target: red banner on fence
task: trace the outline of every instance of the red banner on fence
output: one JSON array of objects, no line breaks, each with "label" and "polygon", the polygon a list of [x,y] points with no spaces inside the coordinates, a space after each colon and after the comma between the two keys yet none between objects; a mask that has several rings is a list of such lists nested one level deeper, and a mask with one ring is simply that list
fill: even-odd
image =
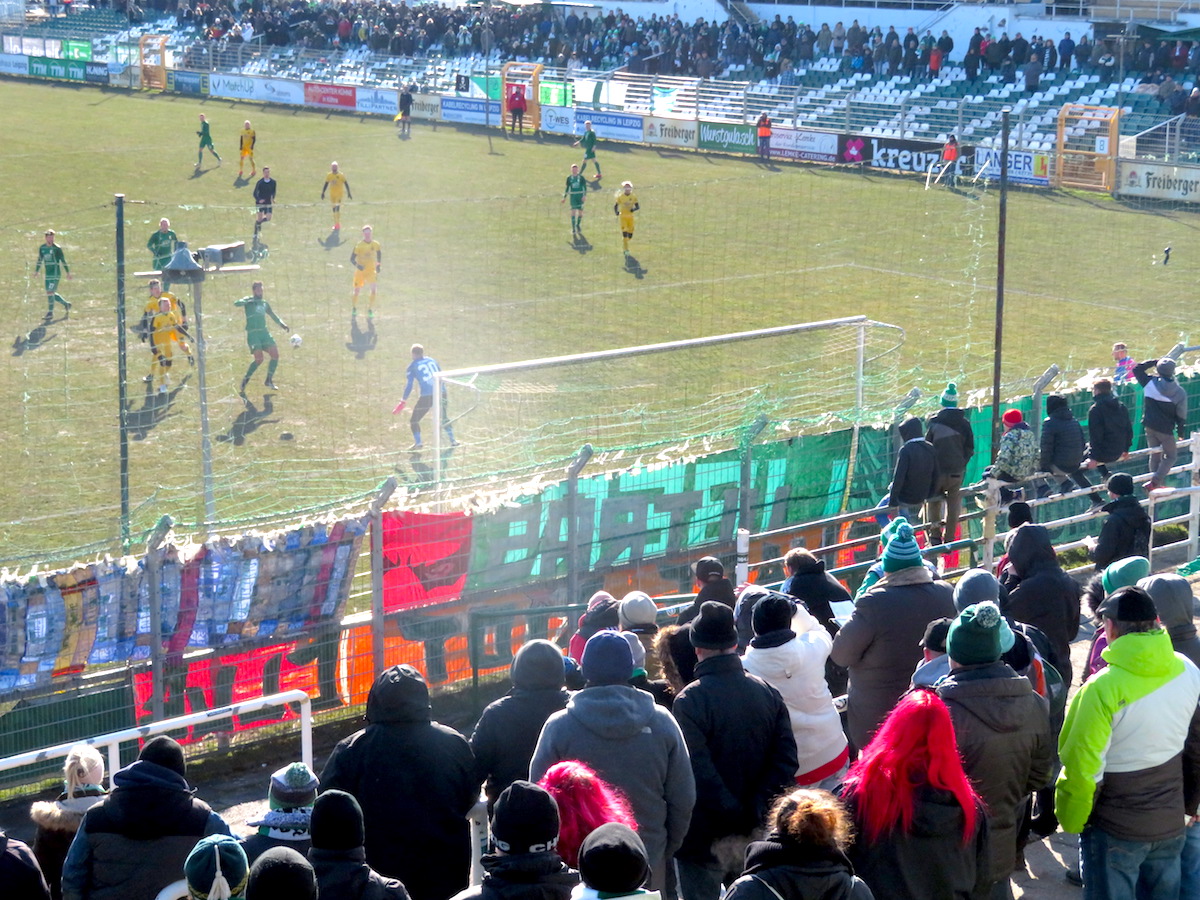
[{"label": "red banner on fence", "polygon": [[388,613],[442,603],[460,598],[465,587],[470,554],[472,520],[464,513],[439,515],[399,511],[383,513],[384,610]]},{"label": "red banner on fence", "polygon": [[357,94],[355,86],[304,82],[304,101],[306,105],[311,105],[327,107],[356,109],[357,103]]}]

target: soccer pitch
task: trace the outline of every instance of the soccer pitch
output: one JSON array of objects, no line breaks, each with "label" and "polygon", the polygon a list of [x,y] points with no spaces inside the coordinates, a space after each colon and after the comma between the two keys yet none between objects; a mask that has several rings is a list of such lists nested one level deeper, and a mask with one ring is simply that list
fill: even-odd
[{"label": "soccer pitch", "polygon": [[[204,325],[219,518],[249,520],[368,491],[408,457],[408,415],[393,415],[414,341],[446,369],[620,347],[860,314],[905,328],[900,385],[935,396],[949,379],[966,392],[990,385],[995,286],[996,193],[975,188],[924,190],[925,180],[599,143],[604,187],[590,192],[583,222],[588,245],[573,247],[562,183],[581,153],[567,142],[414,122],[411,140],[401,141],[389,120],[156,95],[1,81],[7,140],[0,175],[11,189],[0,219],[0,283],[13,350],[3,366],[4,483],[0,495],[6,560],[69,548],[108,548],[118,531],[117,392],[113,194],[126,194],[128,322],[136,322],[148,294],[132,272],[151,268],[146,241],[163,215],[192,247],[252,238],[252,179],[237,180],[237,134],[248,117],[258,133],[257,164],[270,166],[279,185],[274,220],[262,232],[271,252],[259,274],[211,274],[204,286]],[[1075,374],[1107,364],[1110,343],[1124,339],[1138,358],[1163,352],[1189,332],[1198,215],[1184,208],[1131,209],[1105,196],[1017,191],[1010,197],[1004,379],[1014,385],[1054,363]],[[142,382],[151,355],[130,333],[128,368],[132,432],[130,475],[135,533],[168,512],[185,523],[201,520],[199,432],[195,377],[176,363],[170,403],[155,402]],[[280,330],[279,393],[264,393],[260,368],[243,403],[236,390],[248,362],[241,312],[232,306],[261,277],[273,308],[304,340],[295,350]],[[361,300],[358,327],[352,329],[350,251],[368,222],[384,251],[373,334]],[[45,228],[56,228],[74,277],[59,289],[74,305],[70,317],[39,327],[47,305],[34,256]],[[689,405],[722,390],[723,370],[760,364],[745,345],[689,372]],[[641,203],[632,250],[639,266],[626,268],[611,203],[622,180],[632,180]],[[341,234],[331,236],[331,209],[319,192],[333,159],[348,177],[353,198],[343,205]],[[814,392],[853,364],[833,354],[802,361]],[[471,435],[489,424],[468,414],[457,424],[462,464],[486,473],[489,461],[469,459]],[[196,173],[197,115],[206,113],[223,166],[208,156]],[[624,387],[619,366],[596,394]],[[1169,267],[1160,263],[1166,245],[1174,246]]]}]

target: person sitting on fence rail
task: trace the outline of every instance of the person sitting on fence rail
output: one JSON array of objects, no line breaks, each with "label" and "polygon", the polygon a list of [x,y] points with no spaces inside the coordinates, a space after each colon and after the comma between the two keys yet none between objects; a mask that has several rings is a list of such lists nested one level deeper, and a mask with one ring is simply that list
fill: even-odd
[{"label": "person sitting on fence rail", "polygon": [[200,839],[213,834],[230,834],[228,825],[204,802],[195,798],[186,778],[186,765],[181,745],[171,738],[161,734],[144,744],[137,761],[114,774],[112,792],[86,812],[63,867],[62,886],[64,900],[126,900],[131,897],[154,897],[158,891],[180,879],[185,860]]},{"label": "person sitting on fence rail", "polygon": [[1000,496],[1002,508],[1016,499],[1020,499],[1020,492],[1006,486],[1020,484],[1033,476],[1037,468],[1039,450],[1037,437],[1025,422],[1021,410],[1009,409],[1002,415],[1004,430],[994,463],[985,470],[984,477],[1000,483]]},{"label": "person sitting on fence rail", "polygon": [[[1058,492],[1067,493],[1072,490],[1072,482],[1079,487],[1085,489],[1093,487],[1081,467],[1085,453],[1085,441],[1082,428],[1076,420],[1065,397],[1058,394],[1052,394],[1046,398],[1047,415],[1043,421],[1040,439],[1040,468],[1061,479]],[[1092,490],[1091,497],[1093,509],[1098,509],[1103,503],[1101,496]],[[1049,496],[1051,489],[1047,483],[1038,488],[1039,497]]]},{"label": "person sitting on fence rail", "polygon": [[1104,479],[1109,479],[1108,464],[1118,462],[1126,457],[1132,445],[1133,434],[1131,417],[1127,408],[1113,392],[1113,382],[1108,379],[1099,379],[1093,383],[1093,402],[1088,412],[1088,444],[1086,452],[1086,461],[1089,468],[1096,468]]}]

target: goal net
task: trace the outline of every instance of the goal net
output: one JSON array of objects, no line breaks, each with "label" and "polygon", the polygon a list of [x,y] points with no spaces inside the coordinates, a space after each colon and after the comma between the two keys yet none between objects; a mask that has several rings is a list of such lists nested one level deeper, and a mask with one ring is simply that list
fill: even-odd
[{"label": "goal net", "polygon": [[845,423],[873,422],[890,413],[898,397],[899,354],[904,332],[898,327],[859,316],[632,347],[439,372],[427,441],[435,441],[435,476],[444,489],[489,474],[516,484],[521,476],[561,475],[563,465],[587,442],[599,455],[598,463],[611,469],[656,464],[733,448],[756,420],[765,421],[768,434],[776,440]]}]

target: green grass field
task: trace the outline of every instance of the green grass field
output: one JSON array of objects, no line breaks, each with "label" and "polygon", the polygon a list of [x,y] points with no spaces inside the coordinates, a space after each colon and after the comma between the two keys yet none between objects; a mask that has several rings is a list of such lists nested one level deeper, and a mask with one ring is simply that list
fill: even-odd
[{"label": "green grass field", "polygon": [[[924,190],[923,180],[801,166],[760,167],[754,161],[601,143],[604,188],[591,194],[584,223],[591,250],[573,249],[561,191],[568,167],[580,155],[563,140],[489,138],[480,130],[414,123],[412,140],[401,142],[387,120],[237,105],[229,102],[2,81],[7,139],[0,174],[11,190],[0,216],[0,288],[10,342],[38,327],[46,305],[34,257],[45,227],[57,229],[75,277],[62,288],[75,307],[68,321],[54,321],[2,363],[4,449],[0,509],[4,559],[59,558],[64,548],[111,547],[118,525],[114,192],[127,195],[128,272],[150,267],[145,241],[163,215],[193,247],[252,236],[251,181],[237,182],[236,134],[247,117],[259,132],[258,163],[269,164],[280,186],[275,219],[263,232],[271,250],[260,274],[274,308],[305,340],[299,351],[280,340],[279,394],[263,395],[260,372],[246,406],[235,391],[248,360],[236,298],[247,295],[253,275],[210,275],[203,292],[218,517],[239,520],[309,507],[369,490],[398,466],[409,475],[407,416],[394,416],[412,341],[420,341],[445,369],[665,341],[858,314],[901,326],[908,335],[876,404],[915,385],[934,397],[949,378],[966,391],[990,385],[994,304],[996,194],[979,190]],[[1198,215],[1181,209],[1132,210],[1105,196],[1014,192],[1009,204],[1005,381],[1015,385],[1054,362],[1076,375],[1107,364],[1110,342],[1125,338],[1139,358],[1164,351],[1189,332]],[[201,521],[198,413],[194,377],[165,404],[144,395],[149,353],[132,335],[128,359],[133,438],[130,469],[135,532],[168,512],[184,523]],[[552,425],[566,455],[584,440],[621,442],[587,414],[634,378],[648,397],[656,390],[713,431],[730,425],[701,415],[713,396],[746,397],[749,386],[781,376],[767,364],[779,347],[743,348],[693,359],[684,372],[670,362],[612,369],[563,399],[566,415]],[[374,339],[351,332],[349,252],[367,221],[385,250]],[[849,359],[827,348],[795,354],[790,374],[810,399],[845,381]],[[642,271],[625,269],[610,194],[628,177],[642,200],[633,250]],[[471,455],[472,444],[511,411],[463,417],[455,467],[478,474],[503,468],[506,460]],[[334,158],[348,176],[355,199],[344,206],[342,237],[331,240],[329,204],[318,199],[323,178]],[[194,173],[197,113],[207,113],[225,166]],[[145,302],[145,279],[128,278],[130,321]],[[1175,249],[1169,267],[1153,264],[1168,243]]]}]

